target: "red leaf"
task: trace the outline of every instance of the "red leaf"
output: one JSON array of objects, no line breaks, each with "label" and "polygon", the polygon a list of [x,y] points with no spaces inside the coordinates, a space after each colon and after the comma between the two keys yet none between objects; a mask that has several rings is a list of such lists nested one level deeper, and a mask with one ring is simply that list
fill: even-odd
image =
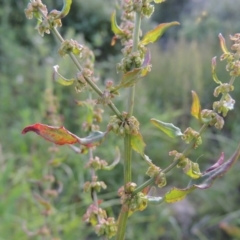
[{"label": "red leaf", "polygon": [[38,123],[31,125],[24,128],[22,132],[22,134],[26,134],[27,132],[32,131],[49,141],[59,145],[69,144],[80,143],[79,138],[67,130],[62,126],[63,127],[54,127]]}]

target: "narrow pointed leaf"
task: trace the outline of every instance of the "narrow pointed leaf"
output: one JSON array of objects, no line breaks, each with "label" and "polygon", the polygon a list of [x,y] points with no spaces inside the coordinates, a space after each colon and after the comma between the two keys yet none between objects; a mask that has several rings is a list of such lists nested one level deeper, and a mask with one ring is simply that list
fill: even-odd
[{"label": "narrow pointed leaf", "polygon": [[49,141],[59,145],[69,144],[73,144],[79,142],[79,138],[78,137],[67,130],[62,126],[63,127],[55,127],[42,124],[38,123],[31,125],[24,128],[22,132],[22,134],[26,134],[28,132],[32,131]]},{"label": "narrow pointed leaf", "polygon": [[123,31],[118,25],[116,19],[116,11],[114,11],[111,16],[111,28],[114,34],[117,35],[123,35]]},{"label": "narrow pointed leaf", "polygon": [[229,52],[226,46],[225,40],[221,33],[218,35],[220,41],[220,45],[222,50],[224,54],[228,54]]},{"label": "narrow pointed leaf", "polygon": [[191,113],[195,118],[199,119],[200,117],[201,107],[199,99],[197,93],[194,91],[192,91],[192,98],[193,100],[191,108]]},{"label": "narrow pointed leaf", "polygon": [[58,74],[58,70],[59,66],[57,65],[56,64],[53,68],[54,70],[53,79],[60,84],[65,86],[69,86],[73,84],[75,80],[76,79],[67,79],[63,77],[59,72]]},{"label": "narrow pointed leaf", "polygon": [[218,78],[216,74],[216,55],[213,59],[212,57],[212,68],[211,66],[212,72],[212,76],[214,81],[219,84],[222,84],[220,80]]},{"label": "narrow pointed leaf", "polygon": [[226,173],[235,162],[236,162],[240,155],[240,144],[237,149],[233,155],[224,163],[222,165],[222,159],[221,159],[223,155],[221,155],[220,159],[217,161],[219,166],[218,168],[215,164],[215,167],[209,170],[209,168],[200,178],[191,181],[191,185],[186,188],[182,189],[175,188],[171,189],[168,193],[165,194],[164,199],[166,202],[171,203],[178,201],[179,201],[185,198],[187,194],[198,188],[199,189],[206,189],[212,186],[214,180],[220,177]]},{"label": "narrow pointed leaf", "polygon": [[56,19],[59,18],[64,18],[69,12],[71,7],[72,1],[73,0],[63,0],[64,4],[62,9],[58,16],[57,15]]},{"label": "narrow pointed leaf", "polygon": [[213,170],[219,167],[223,164],[224,160],[224,152],[222,152],[220,157],[215,164],[210,167],[206,170],[204,174]]},{"label": "narrow pointed leaf", "polygon": [[181,136],[183,135],[180,129],[172,124],[173,123],[166,123],[156,119],[152,118],[150,121],[159,129],[170,137],[173,138],[178,137],[176,136]]},{"label": "narrow pointed leaf", "polygon": [[179,25],[181,24],[178,22],[171,22],[169,23],[163,23],[158,25],[157,27],[150,31],[146,33],[146,35],[144,36],[142,41],[141,42],[142,44],[147,45],[147,44],[155,42],[158,38],[160,38],[167,29],[172,26]]},{"label": "narrow pointed leaf", "polygon": [[144,149],[146,145],[143,140],[142,136],[140,133],[136,135],[131,135],[131,145],[134,150],[142,155],[144,155]]},{"label": "narrow pointed leaf", "polygon": [[117,90],[122,87],[125,88],[131,87],[132,86],[137,83],[140,77],[142,69],[140,68],[136,68],[131,71],[130,71],[123,75],[122,79],[121,80],[119,85],[114,88]]}]

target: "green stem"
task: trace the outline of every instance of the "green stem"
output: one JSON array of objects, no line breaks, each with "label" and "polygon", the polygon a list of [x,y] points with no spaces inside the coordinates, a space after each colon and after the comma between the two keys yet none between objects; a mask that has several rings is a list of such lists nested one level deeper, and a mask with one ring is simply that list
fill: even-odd
[{"label": "green stem", "polygon": [[[124,137],[124,186],[126,190],[126,184],[131,181],[131,171],[132,153],[131,140],[131,136],[132,135],[128,134]],[[127,220],[128,216],[127,203],[124,203],[122,206],[118,221],[118,229],[116,237],[116,240],[123,240],[125,235]],[[138,50],[139,36],[141,20],[141,13],[137,12],[135,14],[135,22],[133,36],[133,43],[132,52],[136,52]],[[135,86],[134,86],[129,89],[128,102],[127,111],[129,115],[129,117],[132,116],[134,107],[135,90]]]}]

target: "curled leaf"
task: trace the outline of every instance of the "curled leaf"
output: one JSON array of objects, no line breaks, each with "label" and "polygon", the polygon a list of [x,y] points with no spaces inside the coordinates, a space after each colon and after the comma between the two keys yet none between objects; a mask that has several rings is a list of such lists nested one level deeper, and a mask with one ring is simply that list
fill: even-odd
[{"label": "curled leaf", "polygon": [[158,25],[157,27],[150,31],[146,33],[141,42],[142,44],[147,45],[147,44],[155,42],[158,38],[160,38],[167,29],[172,26],[179,25],[181,24],[178,22],[171,22],[169,23],[163,23]]},{"label": "curled leaf", "polygon": [[61,11],[56,18],[56,19],[60,18],[64,18],[69,12],[71,7],[72,1],[73,0],[63,0],[64,4],[62,9]]},{"label": "curled leaf", "polygon": [[218,35],[220,41],[220,45],[222,50],[224,53],[224,54],[228,54],[229,52],[226,46],[225,40],[221,33]]},{"label": "curled leaf", "polygon": [[123,35],[123,31],[118,25],[116,19],[116,11],[114,11],[111,16],[111,28],[114,34],[117,35]]},{"label": "curled leaf", "polygon": [[212,72],[212,76],[214,81],[219,84],[222,84],[220,80],[218,78],[216,74],[216,55],[213,59],[212,57],[212,68],[211,66]]},{"label": "curled leaf", "polygon": [[96,131],[91,133],[90,134],[90,135],[84,138],[80,138],[79,141],[80,139],[80,144],[81,144],[89,148],[90,147],[92,147],[100,144],[105,138],[108,132],[109,131],[104,132]]},{"label": "curled leaf", "polygon": [[202,174],[199,169],[199,167],[198,163],[195,163],[190,160],[188,160],[185,167],[183,169],[184,173],[194,179],[198,179]]},{"label": "curled leaf", "polygon": [[202,176],[195,180],[191,180],[191,185],[186,188],[182,189],[175,188],[171,189],[168,193],[165,194],[164,199],[166,202],[171,203],[182,200],[188,194],[194,190],[198,188],[199,189],[206,189],[212,186],[214,180],[220,177],[228,171],[229,171],[230,167],[236,162],[240,155],[240,144],[237,149],[233,155],[224,163],[222,163],[223,159],[222,161],[223,154],[221,154],[221,156],[216,165],[213,166],[205,172]]},{"label": "curled leaf", "polygon": [[78,143],[85,146],[89,148],[90,147],[98,145],[104,140],[108,132],[104,132],[96,131],[98,132],[93,132],[88,136],[84,138],[80,138],[72,133],[70,132],[62,126],[63,127],[55,127],[46,125],[39,123],[37,123],[32,125],[28,126],[23,129],[22,134],[26,134],[27,132],[32,131],[49,141],[59,145],[70,144]]},{"label": "curled leaf", "polygon": [[173,123],[166,123],[156,119],[152,118],[150,121],[158,128],[170,137],[173,138],[178,137],[176,136],[181,136],[183,135],[180,129],[172,124]]},{"label": "curled leaf", "polygon": [[57,65],[56,64],[53,68],[54,70],[53,79],[60,84],[65,86],[69,86],[73,84],[75,80],[76,79],[67,79],[63,77],[59,72],[58,74],[58,70],[59,66]]},{"label": "curled leaf", "polygon": [[111,170],[119,163],[120,159],[120,151],[118,147],[116,149],[116,155],[114,160],[112,164],[107,166],[105,166],[104,165],[103,170]]},{"label": "curled leaf", "polygon": [[32,131],[49,141],[59,145],[69,144],[73,144],[79,142],[79,138],[75,135],[70,132],[62,126],[63,127],[55,127],[42,124],[38,123],[31,125],[24,128],[22,132],[22,134],[26,134],[28,132]]},{"label": "curled leaf", "polygon": [[199,119],[200,117],[201,107],[199,99],[197,93],[194,91],[192,91],[192,98],[193,100],[191,108],[191,113],[195,118]]}]

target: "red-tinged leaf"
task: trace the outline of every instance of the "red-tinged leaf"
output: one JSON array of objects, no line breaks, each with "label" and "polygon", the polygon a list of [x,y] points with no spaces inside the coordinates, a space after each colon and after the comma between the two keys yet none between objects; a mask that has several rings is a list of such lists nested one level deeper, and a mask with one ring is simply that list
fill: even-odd
[{"label": "red-tinged leaf", "polygon": [[216,55],[213,59],[212,57],[212,67],[211,65],[212,72],[212,76],[214,81],[219,84],[222,84],[220,80],[218,78],[216,74]]},{"label": "red-tinged leaf", "polygon": [[116,19],[116,11],[114,11],[111,16],[111,28],[114,34],[117,35],[123,35],[123,31],[118,25]]},{"label": "red-tinged leaf", "polygon": [[40,123],[36,123],[36,124],[31,125],[24,128],[22,132],[22,134],[26,134],[27,132],[32,131],[49,141],[59,145],[69,144],[80,143],[79,139],[78,137],[67,130],[62,126],[63,127],[56,127],[45,125]]},{"label": "red-tinged leaf", "polygon": [[154,125],[159,129],[170,137],[173,138],[180,136],[182,136],[183,135],[180,129],[172,124],[173,123],[166,123],[156,119],[152,118],[151,120],[150,118],[151,123],[153,123],[153,125]]},{"label": "red-tinged leaf", "polygon": [[193,180],[192,179],[191,185],[186,188],[182,189],[175,188],[171,189],[168,193],[165,194],[164,199],[166,202],[171,203],[182,200],[188,194],[194,190],[198,188],[199,189],[206,189],[212,186],[214,180],[220,177],[226,173],[235,162],[236,162],[240,155],[240,144],[235,152],[225,163],[221,164],[223,155],[222,154],[220,158],[217,162],[219,166],[219,167],[216,166],[210,170],[206,171],[200,178]]},{"label": "red-tinged leaf", "polygon": [[226,46],[225,40],[221,33],[218,35],[220,41],[220,45],[222,50],[224,53],[224,54],[228,54],[229,52]]},{"label": "red-tinged leaf", "polygon": [[163,23],[158,25],[157,27],[150,31],[146,33],[146,35],[144,36],[142,41],[141,42],[142,44],[147,45],[147,44],[155,42],[158,38],[160,38],[167,29],[172,26],[179,25],[181,24],[178,22],[171,22],[169,23]]},{"label": "red-tinged leaf", "polygon": [[144,155],[144,149],[146,145],[143,140],[142,136],[140,133],[136,135],[131,135],[131,145],[134,150],[142,155]]},{"label": "red-tinged leaf", "polygon": [[193,100],[191,108],[191,113],[195,118],[199,119],[200,117],[201,107],[199,99],[197,93],[194,91],[192,91],[192,98]]},{"label": "red-tinged leaf", "polygon": [[204,173],[204,174],[213,170],[219,167],[223,164],[224,160],[224,152],[222,152],[220,157],[215,164],[208,168]]}]

